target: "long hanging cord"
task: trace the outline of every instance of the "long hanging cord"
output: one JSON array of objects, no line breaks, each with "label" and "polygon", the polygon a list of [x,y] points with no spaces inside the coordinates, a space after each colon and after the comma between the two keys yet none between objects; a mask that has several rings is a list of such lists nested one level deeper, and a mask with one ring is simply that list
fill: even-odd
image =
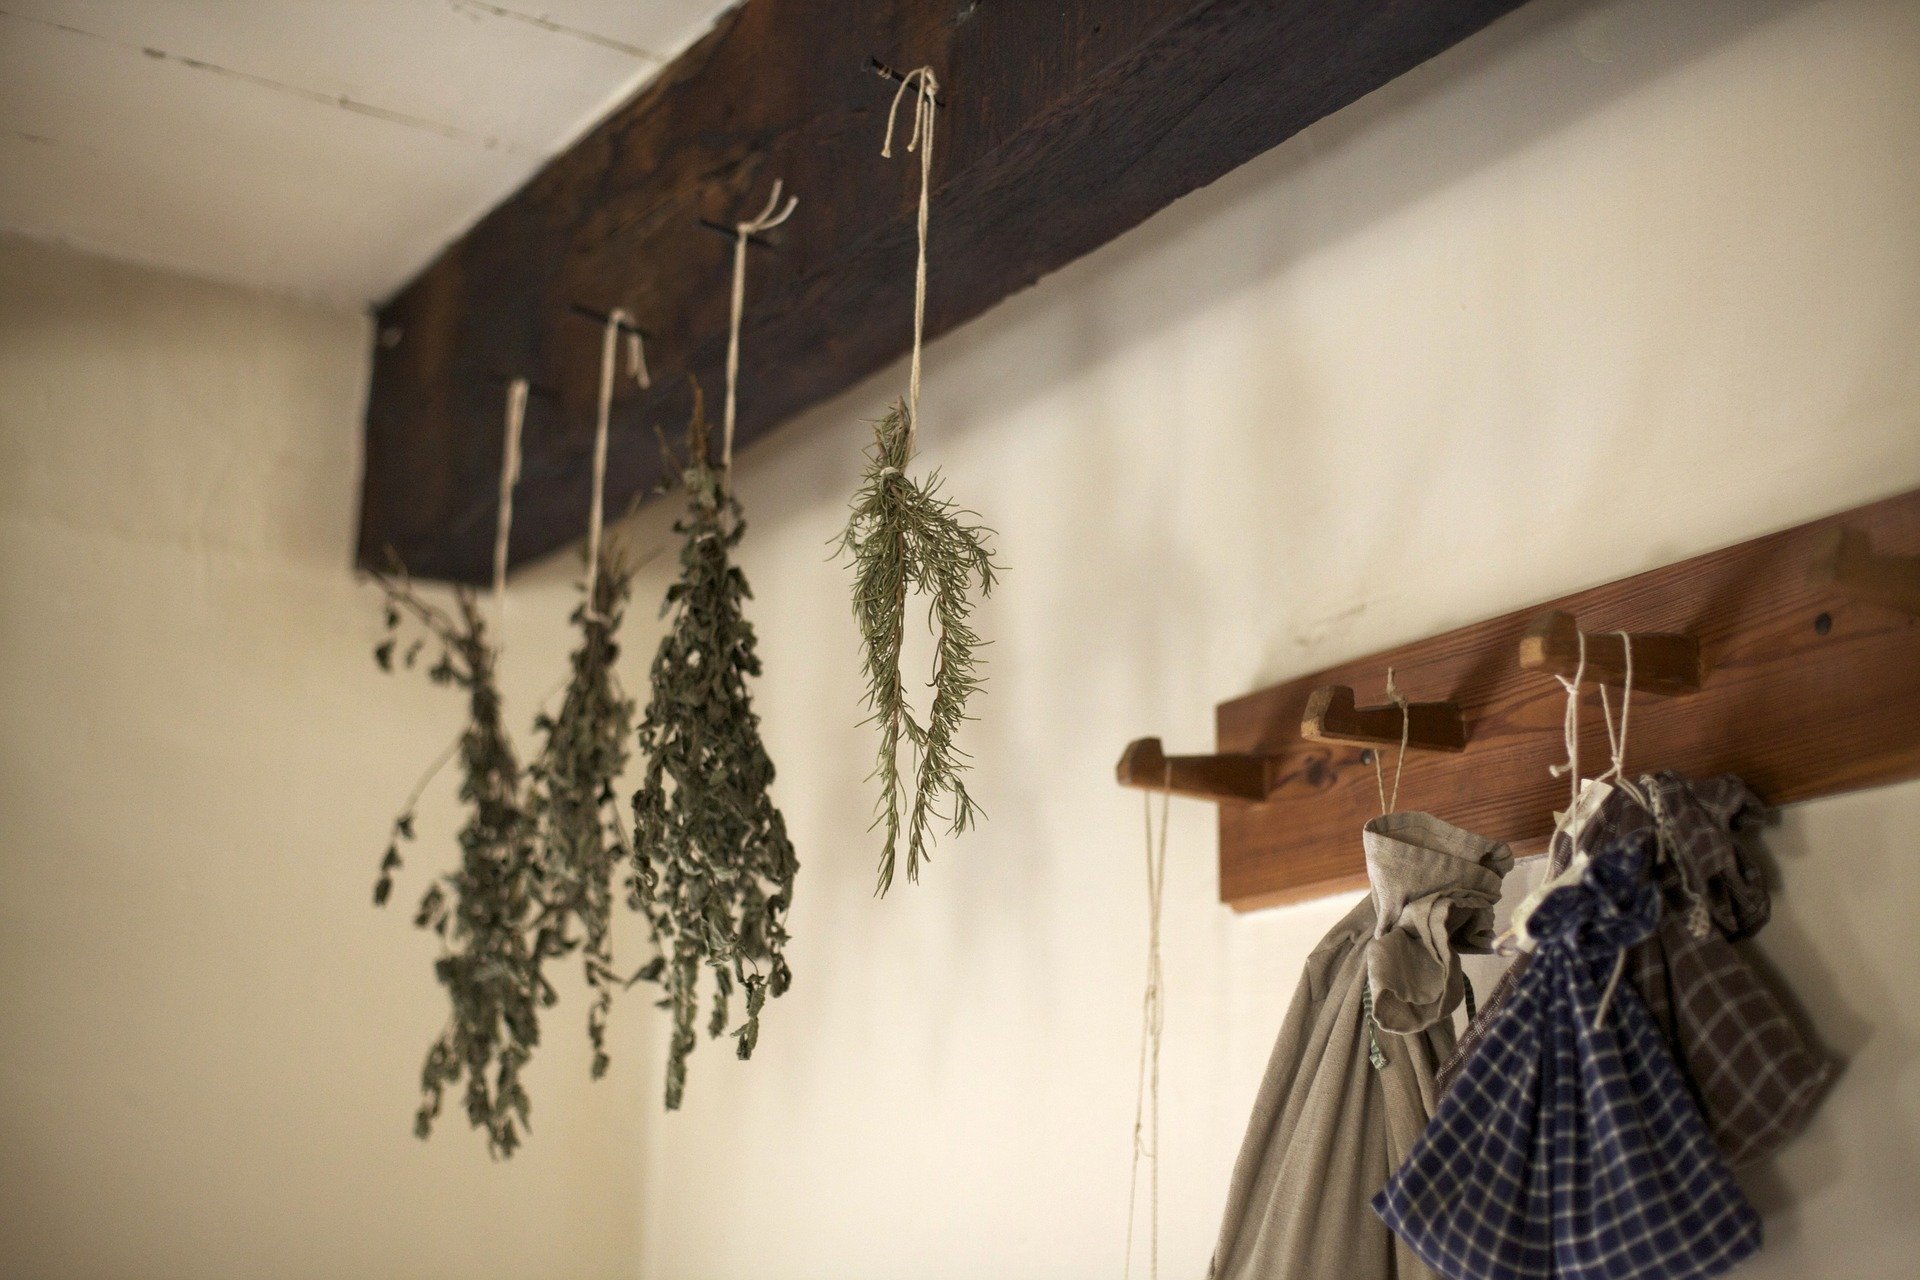
[{"label": "long hanging cord", "polygon": [[1579,728],[1580,689],[1583,683],[1587,664],[1586,639],[1584,632],[1576,632],[1578,646],[1576,670],[1572,678],[1555,676],[1567,694],[1567,703],[1563,719],[1563,735],[1568,755],[1567,762],[1550,769],[1552,776],[1568,775],[1570,780],[1570,800],[1568,814],[1569,838],[1577,851],[1579,834],[1582,823]]},{"label": "long hanging cord", "polygon": [[[1387,791],[1379,751],[1372,751],[1372,756],[1381,807],[1381,816],[1386,817],[1395,810],[1410,734],[1409,702],[1398,688],[1393,669],[1389,668],[1387,674],[1387,691],[1390,702],[1401,710],[1402,729],[1391,796]],[[1377,1027],[1374,1021],[1370,979],[1363,979],[1361,994],[1361,1017],[1367,1035],[1369,1064],[1376,1070],[1384,1070],[1388,1063],[1378,1039]],[[1467,998],[1472,1001],[1470,984]]]},{"label": "long hanging cord", "polygon": [[502,465],[499,483],[499,497],[493,567],[493,589],[497,646],[504,640],[509,543],[514,493],[521,471],[521,438],[529,389],[528,379],[516,378],[509,384],[506,407]]},{"label": "long hanging cord", "polygon": [[[1620,634],[1624,649],[1624,681],[1619,728],[1616,734],[1604,684],[1600,688],[1600,697],[1611,756],[1611,767],[1594,780],[1599,783],[1611,779],[1644,807],[1650,808],[1648,796],[1625,775],[1625,758],[1633,685],[1633,663],[1632,640],[1631,634],[1622,630]],[[1596,1012],[1595,1027],[1603,1024],[1623,973],[1629,952],[1623,947],[1619,951],[1608,983]],[[1661,839],[1656,819],[1656,843]]]},{"label": "long hanging cord", "polygon": [[1391,813],[1397,805],[1397,800],[1410,734],[1409,702],[1397,687],[1393,667],[1387,670],[1387,691],[1390,702],[1401,710],[1402,731],[1396,763],[1393,790],[1390,798],[1385,786],[1383,769],[1380,762],[1380,751],[1371,751],[1383,817]]},{"label": "long hanging cord", "polygon": [[614,384],[614,369],[619,339],[624,330],[627,339],[629,372],[640,388],[645,389],[651,385],[640,337],[629,314],[616,307],[607,316],[603,336],[597,419],[593,451],[592,485],[588,526],[585,607],[590,618],[597,616],[594,606],[604,515],[604,486]]},{"label": "long hanging cord", "polygon": [[731,292],[730,324],[726,363],[726,381],[723,417],[722,482],[724,491],[731,493],[731,470],[735,430],[741,331],[743,322],[747,252],[750,238],[753,234],[779,226],[793,213],[798,198],[789,198],[783,208],[780,204],[783,183],[776,179],[766,208],[752,220],[736,223]]},{"label": "long hanging cord", "polygon": [[1133,1257],[1140,1166],[1143,1158],[1149,1161],[1149,1276],[1158,1280],[1159,1064],[1164,1011],[1161,957],[1161,925],[1172,770],[1169,763],[1161,790],[1158,832],[1156,837],[1152,791],[1145,794],[1146,864],[1148,900],[1148,957],[1142,1007],[1142,1027],[1132,1151],[1124,1276],[1130,1276]]},{"label": "long hanging cord", "polygon": [[921,181],[917,217],[918,250],[916,263],[914,317],[908,392],[907,456],[912,457],[917,434],[925,306],[927,290],[927,256],[931,170],[938,83],[931,66],[923,66],[903,76],[889,113],[882,156],[890,159],[897,114],[904,95],[912,88],[915,92],[915,109],[907,147],[910,154],[918,147],[921,161]]}]

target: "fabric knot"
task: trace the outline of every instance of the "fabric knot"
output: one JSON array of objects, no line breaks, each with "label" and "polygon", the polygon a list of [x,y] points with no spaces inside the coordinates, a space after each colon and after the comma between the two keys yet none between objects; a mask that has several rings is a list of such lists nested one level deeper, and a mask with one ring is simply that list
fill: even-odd
[{"label": "fabric knot", "polygon": [[1542,942],[1567,941],[1583,949],[1618,950],[1633,946],[1653,933],[1659,918],[1659,891],[1648,875],[1654,844],[1652,833],[1641,831],[1617,840],[1594,854],[1581,881],[1552,891],[1537,907],[1528,921],[1529,932]]},{"label": "fabric knot", "polygon": [[1493,944],[1492,918],[1502,878],[1511,865],[1511,853],[1504,844],[1486,840],[1421,813],[1399,813],[1372,820],[1362,831],[1376,911],[1375,935],[1366,945],[1366,963],[1373,1021],[1384,1032],[1413,1035],[1446,1019],[1464,997],[1464,979],[1457,960],[1458,952],[1488,952]]}]

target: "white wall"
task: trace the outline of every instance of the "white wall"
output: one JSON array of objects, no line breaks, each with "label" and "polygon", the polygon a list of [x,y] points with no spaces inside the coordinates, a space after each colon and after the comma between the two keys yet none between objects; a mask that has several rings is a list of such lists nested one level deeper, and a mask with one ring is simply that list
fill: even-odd
[{"label": "white wall", "polygon": [[[1144,732],[1203,747],[1215,701],[1312,668],[1920,484],[1920,5],[1866,0],[1535,4],[931,349],[925,454],[997,528],[1008,577],[983,614],[993,681],[971,736],[988,824],[877,902],[846,570],[828,560],[871,419],[896,389],[898,370],[823,407],[742,459],[746,553],[768,673],[758,694],[803,872],[793,916],[795,989],[770,1009],[753,1063],[703,1044],[681,1115],[657,1111],[662,1028],[643,998],[618,1009],[612,1078],[587,1086],[577,997],[562,1005],[533,1076],[537,1128],[525,1154],[500,1167],[455,1123],[422,1147],[407,1134],[413,1072],[441,1009],[425,943],[366,897],[392,806],[458,723],[453,698],[373,671],[376,601],[347,574],[365,333],[360,321],[22,246],[0,250],[0,858],[0,1144],[0,1272],[24,1275],[1104,1276],[1120,1270],[1143,936],[1139,799],[1109,781],[1120,745]],[[1811,1132],[1750,1184],[1768,1214],[1769,1251],[1745,1276],[1885,1277],[1920,1261],[1920,993],[1913,987],[1920,783],[1791,810],[1772,841],[1781,896],[1761,949],[1849,1068]],[[1201,1270],[1253,1087],[1305,954],[1351,897],[1236,918],[1216,902],[1211,811],[1176,804],[1168,892],[1163,1241],[1170,1276]],[[560,675],[570,566],[554,563],[517,579],[505,676],[523,717]],[[639,688],[657,625],[640,607],[624,667]],[[406,892],[455,819],[438,794]],[[669,511],[647,511],[630,534],[660,547]],[[643,602],[664,589],[665,559],[642,575]]]}]

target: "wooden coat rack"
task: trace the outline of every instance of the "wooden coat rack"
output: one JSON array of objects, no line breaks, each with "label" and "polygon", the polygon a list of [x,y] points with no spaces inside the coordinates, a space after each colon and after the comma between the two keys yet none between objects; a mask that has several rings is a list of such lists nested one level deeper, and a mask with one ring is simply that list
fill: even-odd
[{"label": "wooden coat rack", "polygon": [[[1920,776],[1920,490],[1317,672],[1223,703],[1216,711],[1216,754],[1166,757],[1157,738],[1130,744],[1116,771],[1121,782],[1220,802],[1220,897],[1242,911],[1365,885],[1359,828],[1378,812],[1372,751],[1397,751],[1406,712],[1408,749],[1398,807],[1425,810],[1526,853],[1545,840],[1568,785],[1548,772],[1562,757],[1563,689],[1550,675],[1571,676],[1585,654],[1585,688],[1603,681],[1616,693],[1624,679],[1629,631],[1636,687],[1627,767],[1699,776],[1735,772],[1776,806]],[[1437,701],[1358,707],[1354,689],[1379,689],[1390,669],[1400,689]],[[1583,759],[1605,760],[1604,728],[1597,712],[1582,717]]]}]

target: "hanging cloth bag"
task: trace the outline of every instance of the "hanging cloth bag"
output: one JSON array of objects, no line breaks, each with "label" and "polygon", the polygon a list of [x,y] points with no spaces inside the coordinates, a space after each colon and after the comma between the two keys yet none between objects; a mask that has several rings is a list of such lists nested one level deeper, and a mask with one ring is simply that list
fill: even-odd
[{"label": "hanging cloth bag", "polygon": [[[1655,933],[1631,950],[1625,972],[1668,1042],[1723,1158],[1736,1167],[1769,1157],[1801,1131],[1832,1079],[1831,1065],[1807,1041],[1774,993],[1733,944],[1754,935],[1770,919],[1771,897],[1742,840],[1764,816],[1759,798],[1731,773],[1694,783],[1671,771],[1639,778],[1638,798],[1624,790],[1614,791],[1581,833],[1580,842],[1588,851],[1639,833],[1654,832],[1657,852],[1652,875],[1661,895],[1662,913]],[[1439,1076],[1446,1089],[1497,1018],[1527,958],[1523,955],[1467,1032]],[[1550,875],[1569,865],[1573,842],[1555,841]]]},{"label": "hanging cloth bag", "polygon": [[1620,981],[1627,950],[1652,935],[1659,918],[1659,892],[1647,875],[1655,840],[1644,831],[1595,850],[1580,882],[1555,889],[1536,907],[1530,927],[1539,947],[1513,987],[1504,1013],[1490,1028],[1404,1164],[1374,1200],[1374,1208],[1405,1244],[1448,1280],[1697,1280],[1720,1275],[1759,1249],[1761,1221],[1737,1188],[1649,1011],[1632,984]]}]

